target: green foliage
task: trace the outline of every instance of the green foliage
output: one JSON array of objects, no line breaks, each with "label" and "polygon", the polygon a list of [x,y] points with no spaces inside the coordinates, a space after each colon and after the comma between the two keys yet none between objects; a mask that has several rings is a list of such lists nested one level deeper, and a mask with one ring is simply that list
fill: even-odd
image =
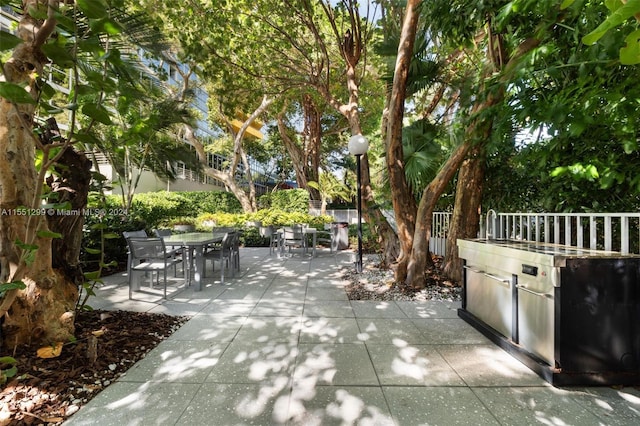
[{"label": "green foliage", "polygon": [[4,283],[0,283],[0,298],[3,297],[6,292],[12,290],[18,290],[25,289],[26,285],[21,281],[17,281],[17,282]]},{"label": "green foliage", "polygon": [[0,51],[6,51],[14,48],[23,42],[21,39],[8,32],[0,31]]},{"label": "green foliage", "polygon": [[270,209],[263,209],[253,213],[230,214],[228,213],[204,214],[197,217],[197,227],[201,229],[206,229],[211,226],[225,226],[244,227],[247,222],[260,222],[262,226],[281,226],[299,223],[306,223],[313,227],[319,228],[323,228],[324,224],[329,223],[334,219],[330,216],[313,216],[308,214],[308,212],[303,213],[272,208]]},{"label": "green foliage", "polygon": [[259,208],[270,208],[294,212],[307,213],[309,208],[309,192],[303,189],[293,189],[291,190],[277,191],[265,194],[259,198]]},{"label": "green foliage", "polygon": [[164,223],[167,219],[185,216],[195,216],[188,199],[179,192],[152,192],[137,194],[133,200],[129,214],[133,218],[145,223],[148,228],[154,228]]},{"label": "green foliage", "polygon": [[4,98],[11,102],[18,104],[35,104],[36,102],[30,94],[22,87],[16,84],[7,82],[0,82],[0,97]]},{"label": "green foliage", "polygon": [[195,191],[191,192],[181,192],[181,194],[188,199],[191,205],[190,210],[193,212],[201,213],[205,212],[212,213],[222,212],[229,213],[238,213],[242,212],[241,204],[233,194],[229,192],[217,191]]},{"label": "green foliage", "polygon": [[[583,44],[592,45],[599,41],[605,34],[621,26],[631,19],[637,16],[640,11],[640,0],[606,0],[605,4],[610,13],[608,17],[594,30],[582,38]],[[640,63],[640,31],[636,30],[626,35],[625,40],[626,45],[620,49],[620,53],[619,57],[622,64],[631,65]],[[567,7],[573,2],[565,1],[562,6]],[[630,25],[627,27],[634,27]]]},{"label": "green foliage", "polygon": [[169,227],[173,227],[183,225],[190,225],[195,226],[197,221],[196,218],[189,216],[182,216],[178,217],[163,221],[159,226],[168,225]]},{"label": "green foliage", "polygon": [[308,182],[308,186],[319,191],[321,197],[321,201],[325,202],[342,200],[349,203],[353,196],[352,191],[346,184],[342,182],[333,174],[329,172],[323,172],[319,174],[319,182],[311,181]]},{"label": "green foliage", "polygon": [[9,356],[0,357],[0,385],[6,384],[7,380],[13,377],[17,374],[17,360],[14,358]]},{"label": "green foliage", "polygon": [[241,240],[243,241],[244,246],[249,247],[266,247],[269,243],[269,239],[261,236],[258,228],[254,227],[248,227],[244,229],[244,230],[241,236]]},{"label": "green foliage", "polygon": [[[92,272],[125,264],[127,250],[125,241],[121,232],[145,229],[146,223],[142,220],[134,216],[123,214],[114,214],[121,210],[121,205],[118,198],[114,196],[108,196],[103,203],[96,200],[89,201],[89,209],[103,209],[107,214],[101,215],[91,215],[85,216],[85,222],[83,230],[83,238],[80,259],[84,270]],[[84,288],[87,290],[94,285],[90,283]]]},{"label": "green foliage", "polygon": [[251,220],[261,222],[263,226],[279,226],[288,225],[296,223],[307,223],[311,217],[308,213],[302,213],[300,212],[283,210],[275,208],[268,209],[263,209],[251,215]]},{"label": "green foliage", "polygon": [[443,150],[438,142],[440,130],[426,119],[420,119],[403,129],[403,151],[405,163],[405,172],[407,180],[415,195],[419,197],[426,186],[435,176],[441,163],[444,159]]},{"label": "green foliage", "polygon": [[[146,228],[150,229],[165,226],[173,219],[180,217],[195,217],[203,213],[210,213],[225,212],[230,213],[242,211],[241,205],[231,193],[219,191],[208,191],[174,192],[161,191],[136,194],[129,213],[133,220],[144,223]],[[109,196],[110,202],[122,202],[118,196]]]},{"label": "green foliage", "polygon": [[[381,247],[378,235],[373,233],[371,227],[366,223],[362,223],[362,243],[363,253],[381,253]],[[357,234],[357,225],[353,224],[349,226],[349,244],[351,248],[357,249],[358,245]]]},{"label": "green foliage", "polygon": [[210,230],[212,226],[236,227],[240,227],[245,224],[247,215],[243,213],[233,213],[220,212],[216,213],[206,213],[199,215],[195,220],[196,227],[201,230]]},{"label": "green foliage", "polygon": [[624,155],[621,145],[616,141],[601,143],[597,152],[588,144],[584,144],[582,140],[563,141],[559,138],[554,140],[515,149],[511,152],[494,153],[490,156],[486,176],[487,181],[492,183],[486,187],[483,203],[486,208],[492,208],[502,211],[601,212],[637,211],[640,206],[640,179],[632,166],[640,161],[640,153],[634,152]]}]

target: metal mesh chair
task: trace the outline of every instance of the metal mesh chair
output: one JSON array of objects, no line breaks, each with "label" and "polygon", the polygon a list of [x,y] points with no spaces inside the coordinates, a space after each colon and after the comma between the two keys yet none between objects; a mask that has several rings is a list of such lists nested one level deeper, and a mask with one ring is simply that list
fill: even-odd
[{"label": "metal mesh chair", "polygon": [[168,229],[152,229],[153,232],[156,237],[162,237],[169,236],[173,234],[172,230]]},{"label": "metal mesh chair", "polygon": [[128,231],[123,232],[123,237],[124,235],[125,240],[128,240],[130,238],[147,238],[148,236],[145,230],[143,229],[144,230]]},{"label": "metal mesh chair", "polygon": [[240,232],[234,232],[231,243],[232,259],[232,263],[236,271],[240,272],[240,251],[239,253],[240,245]]},{"label": "metal mesh chair", "polygon": [[337,239],[338,225],[336,224],[325,224],[324,231],[318,231],[317,235],[317,242],[324,244],[329,245],[331,253],[338,250],[338,237]]},{"label": "metal mesh chair", "polygon": [[283,249],[288,247],[289,254],[291,252],[292,247],[299,247],[305,250],[306,246],[306,236],[303,231],[303,227],[300,225],[295,225],[289,226],[283,228],[282,238],[282,242],[281,242]]},{"label": "metal mesh chair", "polygon": [[273,225],[269,226],[261,226],[259,229],[259,233],[261,237],[265,238],[269,238],[269,243],[270,255],[277,250],[279,245],[278,242],[278,234],[275,229]]},{"label": "metal mesh chair", "polygon": [[[235,276],[235,268],[236,270],[233,246],[237,238],[239,238],[238,233],[234,231],[235,232],[227,232],[221,241],[208,247],[207,251],[203,254],[205,261],[210,258],[212,261],[212,271],[215,271],[215,263],[216,261],[220,262],[221,278],[221,283],[224,283],[224,274],[225,268],[230,269],[232,276]],[[203,270],[203,276],[205,275],[206,267],[204,272]]]},{"label": "metal mesh chair", "polygon": [[[128,245],[129,238],[147,238],[148,236],[147,232],[143,229],[144,230],[129,231],[125,231],[122,233]],[[182,255],[182,247],[171,247],[165,249],[166,256],[172,258],[176,258]],[[154,229],[153,232],[156,237],[161,237],[171,235],[173,231],[166,229],[162,230],[158,229]],[[131,262],[131,251],[128,247],[128,263],[127,267],[130,268]],[[174,264],[174,276],[177,276],[177,264]],[[184,267],[183,270],[184,273]]]},{"label": "metal mesh chair", "polygon": [[133,273],[138,271],[151,272],[151,285],[153,288],[153,272],[157,273],[156,281],[159,285],[159,277],[161,272],[163,273],[164,289],[164,297],[166,300],[167,284],[167,268],[182,262],[182,258],[171,256],[167,256],[167,251],[164,242],[162,238],[128,238],[128,243],[130,254],[130,261],[128,269],[129,285],[129,298],[132,299],[133,283]]}]

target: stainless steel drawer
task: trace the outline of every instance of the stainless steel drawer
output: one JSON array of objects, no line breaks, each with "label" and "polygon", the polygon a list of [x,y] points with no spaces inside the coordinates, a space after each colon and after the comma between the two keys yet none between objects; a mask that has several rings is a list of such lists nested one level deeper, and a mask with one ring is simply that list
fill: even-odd
[{"label": "stainless steel drawer", "polygon": [[509,337],[512,335],[512,293],[511,280],[506,273],[499,271],[492,271],[488,272],[479,267],[473,266],[466,266],[466,309],[471,313],[500,333],[504,336]]},{"label": "stainless steel drawer", "polygon": [[555,346],[554,323],[554,303],[553,288],[546,289],[535,288],[535,286],[529,286],[525,283],[518,283],[518,332],[519,344],[528,351],[534,354],[546,362],[551,366],[555,366],[555,355],[554,350]]}]

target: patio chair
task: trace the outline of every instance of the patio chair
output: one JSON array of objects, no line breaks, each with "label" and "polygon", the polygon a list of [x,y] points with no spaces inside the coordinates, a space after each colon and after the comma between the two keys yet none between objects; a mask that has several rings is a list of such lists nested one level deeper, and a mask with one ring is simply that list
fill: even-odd
[{"label": "patio chair", "polygon": [[261,226],[259,229],[259,233],[261,237],[269,239],[269,250],[270,255],[278,249],[278,234],[274,226],[270,225],[271,226]]},{"label": "patio chair", "polygon": [[132,261],[131,255],[131,251],[129,245],[129,238],[147,238],[148,236],[144,229],[140,230],[132,231],[125,231],[122,233],[124,238],[127,245],[127,267],[128,271],[131,267]]},{"label": "patio chair", "polygon": [[235,270],[240,271],[240,255],[239,251],[240,247],[240,232],[234,232],[233,234],[233,238],[231,242],[232,257],[233,265],[235,266]]},{"label": "patio chair", "polygon": [[[220,262],[221,278],[221,283],[224,283],[224,275],[225,267],[230,269],[232,276],[235,276],[235,270],[233,246],[234,242],[237,237],[237,232],[227,232],[224,236],[221,242],[209,246],[203,255],[205,259],[205,266],[207,258],[212,260],[212,271],[215,272],[215,263],[216,261]],[[206,274],[206,266],[203,272],[203,278]]]},{"label": "patio chair", "polygon": [[126,241],[130,238],[147,238],[148,236],[145,230],[143,228],[142,230],[130,231],[124,231],[122,234]]},{"label": "patio chair", "polygon": [[182,259],[174,256],[167,256],[167,251],[164,242],[162,238],[147,238],[133,237],[127,239],[129,248],[131,260],[128,267],[129,287],[129,298],[132,299],[133,281],[133,273],[138,271],[151,272],[151,287],[153,287],[153,273],[157,272],[156,281],[159,285],[159,280],[160,272],[163,272],[164,290],[164,297],[166,300],[167,284],[167,278],[166,269],[183,261]]},{"label": "patio chair", "polygon": [[287,248],[290,254],[292,247],[298,247],[304,249],[306,248],[306,236],[301,225],[294,225],[292,226],[288,226],[283,228],[282,239],[281,243],[283,248]]},{"label": "patio chair", "polygon": [[[127,246],[130,238],[148,238],[148,235],[144,229],[143,230],[131,231],[125,231],[122,233],[124,237],[127,242]],[[165,247],[167,257],[172,258],[179,258],[182,254],[182,247]],[[172,231],[170,230],[158,230],[153,230],[157,237],[163,237],[161,236],[171,235]],[[128,245],[128,263],[127,267],[129,268],[131,264],[131,251]],[[177,264],[174,264],[174,276],[177,276]],[[184,266],[183,271],[184,273]]]},{"label": "patio chair", "polygon": [[331,254],[338,249],[337,232],[337,225],[333,224],[325,224],[324,231],[318,231],[317,236],[317,242],[324,244],[329,245]]},{"label": "patio chair", "polygon": [[[178,256],[182,256],[184,252],[184,247],[180,246],[172,245],[168,245],[170,246],[166,246],[167,254],[169,256],[175,257]],[[152,231],[155,236],[160,238],[169,236],[173,235],[173,231],[170,229],[153,229]],[[174,275],[177,276],[177,268],[174,268]],[[183,264],[183,273],[185,272],[184,263]]]},{"label": "patio chair", "polygon": [[169,229],[153,229],[152,231],[156,237],[160,237],[169,236],[173,234],[173,231]]}]

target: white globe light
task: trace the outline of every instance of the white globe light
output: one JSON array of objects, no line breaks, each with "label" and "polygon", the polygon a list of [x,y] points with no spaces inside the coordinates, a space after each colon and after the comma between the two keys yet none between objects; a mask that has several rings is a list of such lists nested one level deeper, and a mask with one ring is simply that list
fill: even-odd
[{"label": "white globe light", "polygon": [[365,154],[367,152],[369,144],[367,138],[360,134],[358,134],[350,137],[348,144],[348,149],[351,155],[355,155],[356,156]]}]

